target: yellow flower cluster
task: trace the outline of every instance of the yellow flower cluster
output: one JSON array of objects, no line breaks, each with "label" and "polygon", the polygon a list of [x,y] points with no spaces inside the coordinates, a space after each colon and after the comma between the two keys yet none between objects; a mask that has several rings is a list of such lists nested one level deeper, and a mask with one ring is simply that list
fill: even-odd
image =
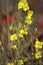
[{"label": "yellow flower cluster", "polygon": [[29,6],[28,5],[27,0],[20,0],[20,2],[18,4],[18,9],[23,9],[23,11],[25,11],[29,10]]},{"label": "yellow flower cluster", "polygon": [[30,24],[32,23],[32,19],[33,11],[29,10],[27,13],[27,14],[25,18],[25,23]]},{"label": "yellow flower cluster", "polygon": [[35,46],[36,50],[35,57],[37,59],[42,58],[41,50],[40,52],[39,49],[42,49],[43,42],[42,42],[37,39],[36,38]]},{"label": "yellow flower cluster", "polygon": [[5,65],[14,65],[14,63],[8,63]]},{"label": "yellow flower cluster", "polygon": [[40,51],[39,51],[35,53],[35,58],[37,59],[42,58],[42,55]]},{"label": "yellow flower cluster", "polygon": [[25,29],[21,29],[20,31],[19,29],[19,37],[23,37],[23,35],[27,35],[28,33],[29,32]]},{"label": "yellow flower cluster", "polygon": [[16,65],[23,65],[23,63],[24,65],[23,60],[18,60],[18,64]]},{"label": "yellow flower cluster", "polygon": [[37,39],[36,38],[35,47],[35,48],[40,49],[42,48],[42,42],[41,42]]},{"label": "yellow flower cluster", "polygon": [[12,49],[18,50],[17,49],[17,45],[12,45]]},{"label": "yellow flower cluster", "polygon": [[10,34],[10,39],[11,41],[15,40],[19,39],[18,38],[17,34],[12,34],[11,36]]}]

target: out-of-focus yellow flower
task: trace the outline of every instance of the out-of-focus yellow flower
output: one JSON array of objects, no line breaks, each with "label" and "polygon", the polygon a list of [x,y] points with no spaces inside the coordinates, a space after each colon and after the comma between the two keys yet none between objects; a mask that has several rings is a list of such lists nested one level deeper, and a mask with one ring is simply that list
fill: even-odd
[{"label": "out-of-focus yellow flower", "polygon": [[27,33],[29,32],[25,31],[25,35],[29,34]]},{"label": "out-of-focus yellow flower", "polygon": [[8,63],[5,65],[14,65],[14,63]]},{"label": "out-of-focus yellow flower", "polygon": [[18,4],[18,9],[23,9],[25,11],[29,10],[29,6],[28,5],[27,0],[20,0],[20,2]]},{"label": "out-of-focus yellow flower", "polygon": [[22,38],[23,36],[23,34],[18,34],[20,35],[18,36]]},{"label": "out-of-focus yellow flower", "polygon": [[0,40],[0,46],[2,46],[2,42]]},{"label": "out-of-focus yellow flower", "polygon": [[14,26],[12,25],[10,25],[9,29],[12,30],[14,29]]},{"label": "out-of-focus yellow flower", "polygon": [[18,9],[22,9],[24,4],[24,3],[20,1],[18,4]]},{"label": "out-of-focus yellow flower", "polygon": [[16,40],[18,39],[17,34],[12,34],[10,37],[10,39],[11,41]]},{"label": "out-of-focus yellow flower", "polygon": [[16,49],[17,51],[17,45],[12,45],[12,49]]},{"label": "out-of-focus yellow flower", "polygon": [[37,39],[36,38],[35,47],[36,48],[41,49],[42,47],[42,46],[41,42]]},{"label": "out-of-focus yellow flower", "polygon": [[37,59],[42,58],[42,55],[40,51],[39,51],[35,53],[35,58]]},{"label": "out-of-focus yellow flower", "polygon": [[32,24],[32,19],[25,19],[25,23],[30,24]]},{"label": "out-of-focus yellow flower", "polygon": [[28,4],[24,4],[23,9],[25,11],[29,10],[29,8]]},{"label": "out-of-focus yellow flower", "polygon": [[27,14],[27,18],[30,19],[31,19],[32,15],[33,15],[33,11],[29,10]]},{"label": "out-of-focus yellow flower", "polygon": [[24,65],[23,60],[18,60],[18,64],[16,65],[23,65],[23,63]]},{"label": "out-of-focus yellow flower", "polygon": [[21,35],[22,33],[23,35],[28,33],[26,29],[22,29],[19,31]]},{"label": "out-of-focus yellow flower", "polygon": [[22,28],[19,32],[19,37],[23,37],[23,35],[27,35],[28,33],[27,29],[25,27],[23,30]]},{"label": "out-of-focus yellow flower", "polygon": [[27,35],[28,33],[27,28],[24,29],[24,34]]},{"label": "out-of-focus yellow flower", "polygon": [[24,29],[22,29],[18,32],[20,32],[20,34],[24,34]]},{"label": "out-of-focus yellow flower", "polygon": [[31,24],[33,19],[32,20],[33,11],[29,10],[25,18],[25,23],[30,24]]}]

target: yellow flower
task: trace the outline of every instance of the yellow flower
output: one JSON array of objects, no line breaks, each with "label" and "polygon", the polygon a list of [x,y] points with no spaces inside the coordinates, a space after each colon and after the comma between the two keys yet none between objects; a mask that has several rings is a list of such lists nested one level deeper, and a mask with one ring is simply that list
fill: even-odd
[{"label": "yellow flower", "polygon": [[33,11],[29,10],[25,18],[26,19],[31,19],[33,14]]},{"label": "yellow flower", "polygon": [[25,23],[30,24],[32,24],[32,19],[25,19]]},{"label": "yellow flower", "polygon": [[18,34],[20,35],[18,36],[22,38],[23,36],[23,34]]},{"label": "yellow flower", "polygon": [[29,34],[27,33],[29,32],[25,31],[25,35]]},{"label": "yellow flower", "polygon": [[27,28],[24,28],[24,34],[27,35],[28,33]]},{"label": "yellow flower", "polygon": [[37,48],[41,49],[42,47],[42,46],[41,42],[37,39],[36,38],[35,47],[36,48]]},{"label": "yellow flower", "polygon": [[16,49],[17,51],[17,45],[12,45],[12,49]]},{"label": "yellow flower", "polygon": [[29,8],[28,4],[25,3],[23,7],[24,12],[25,11],[29,10]]},{"label": "yellow flower", "polygon": [[21,29],[19,32],[19,37],[23,37],[23,35],[27,35],[28,33],[27,28],[23,28],[25,29]]},{"label": "yellow flower", "polygon": [[27,18],[30,19],[31,19],[32,15],[33,15],[33,11],[29,10],[27,14]]},{"label": "yellow flower", "polygon": [[22,7],[24,11],[30,10],[29,9],[29,8],[28,4],[26,0],[20,0],[20,2],[18,4],[18,9],[22,9]]},{"label": "yellow flower", "polygon": [[14,63],[7,63],[7,65],[14,65]]},{"label": "yellow flower", "polygon": [[10,39],[11,41],[16,40],[18,39],[17,34],[12,34],[10,37]]},{"label": "yellow flower", "polygon": [[23,60],[18,60],[18,64],[16,65],[23,65]]},{"label": "yellow flower", "polygon": [[20,34],[24,34],[24,29],[22,29],[18,32],[20,32]]},{"label": "yellow flower", "polygon": [[20,1],[18,4],[18,9],[22,9],[24,4],[24,3]]},{"label": "yellow flower", "polygon": [[29,24],[33,24],[32,23],[33,18],[32,20],[33,11],[29,10],[25,18],[25,23]]},{"label": "yellow flower", "polygon": [[40,51],[39,51],[35,53],[35,58],[37,59],[42,58],[42,55]]}]

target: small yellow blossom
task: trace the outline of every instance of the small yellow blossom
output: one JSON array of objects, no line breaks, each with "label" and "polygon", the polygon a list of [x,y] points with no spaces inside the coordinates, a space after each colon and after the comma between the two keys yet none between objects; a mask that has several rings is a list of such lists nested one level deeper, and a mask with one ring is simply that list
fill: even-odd
[{"label": "small yellow blossom", "polygon": [[23,60],[18,60],[18,64],[16,65],[23,65],[23,63],[24,65]]},{"label": "small yellow blossom", "polygon": [[20,0],[20,2],[18,4],[18,9],[23,9],[25,11],[29,10],[29,6],[28,5],[27,0]]},{"label": "small yellow blossom", "polygon": [[18,36],[22,38],[23,36],[23,34],[18,34],[20,35]]},{"label": "small yellow blossom", "polygon": [[30,24],[31,24],[33,19],[32,20],[33,11],[29,10],[25,18],[25,23]]},{"label": "small yellow blossom", "polygon": [[35,53],[35,58],[37,59],[42,58],[42,55],[40,51]]},{"label": "small yellow blossom", "polygon": [[26,19],[25,22],[25,23],[29,24],[32,24],[32,20],[30,19]]},{"label": "small yellow blossom", "polygon": [[10,37],[10,39],[11,41],[16,40],[18,39],[17,34],[12,34]]},{"label": "small yellow blossom", "polygon": [[28,33],[27,28],[24,29],[24,34],[27,35]]},{"label": "small yellow blossom", "polygon": [[18,9],[22,9],[24,4],[24,3],[20,1],[18,4]]},{"label": "small yellow blossom", "polygon": [[5,65],[14,65],[14,63],[8,63]]},{"label": "small yellow blossom", "polygon": [[29,8],[28,4],[24,4],[23,9],[23,11],[25,11],[29,10]]},{"label": "small yellow blossom", "polygon": [[21,29],[19,32],[19,37],[23,37],[23,35],[27,35],[28,33],[27,28],[23,28],[25,29]]},{"label": "small yellow blossom", "polygon": [[32,15],[33,15],[33,11],[29,10],[27,14],[27,18],[30,19],[31,19]]},{"label": "small yellow blossom", "polygon": [[12,45],[12,49],[16,49],[17,51],[17,45]]},{"label": "small yellow blossom", "polygon": [[20,32],[20,34],[24,34],[24,29],[22,29],[18,32]]},{"label": "small yellow blossom", "polygon": [[27,33],[27,28],[23,28],[25,29],[21,29],[20,32],[19,30],[20,34],[27,34],[28,32]]},{"label": "small yellow blossom", "polygon": [[31,20],[32,19],[33,11],[29,10],[25,18],[27,20]]},{"label": "small yellow blossom", "polygon": [[41,42],[37,39],[36,38],[35,47],[36,48],[37,48],[41,49],[42,47],[42,46]]}]

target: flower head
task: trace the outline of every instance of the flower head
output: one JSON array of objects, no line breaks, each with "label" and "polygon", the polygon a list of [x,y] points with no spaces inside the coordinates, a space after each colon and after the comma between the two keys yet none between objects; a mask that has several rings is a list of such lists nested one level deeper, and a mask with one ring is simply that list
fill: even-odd
[{"label": "flower head", "polygon": [[17,51],[17,45],[13,44],[15,45],[12,45],[12,49],[16,49]]},{"label": "flower head", "polygon": [[42,43],[37,39],[36,38],[35,47],[36,48],[41,49],[42,47]]},{"label": "flower head", "polygon": [[24,4],[24,3],[20,1],[18,4],[18,9],[22,9]]},{"label": "flower head", "polygon": [[42,55],[40,51],[39,51],[35,53],[35,58],[37,59],[42,58]]},{"label": "flower head", "polygon": [[20,2],[18,4],[18,9],[23,9],[23,11],[25,11],[29,10],[29,8],[28,4],[26,0],[20,0]]},{"label": "flower head", "polygon": [[14,34],[10,35],[10,40],[13,41],[18,39],[17,34]]}]

